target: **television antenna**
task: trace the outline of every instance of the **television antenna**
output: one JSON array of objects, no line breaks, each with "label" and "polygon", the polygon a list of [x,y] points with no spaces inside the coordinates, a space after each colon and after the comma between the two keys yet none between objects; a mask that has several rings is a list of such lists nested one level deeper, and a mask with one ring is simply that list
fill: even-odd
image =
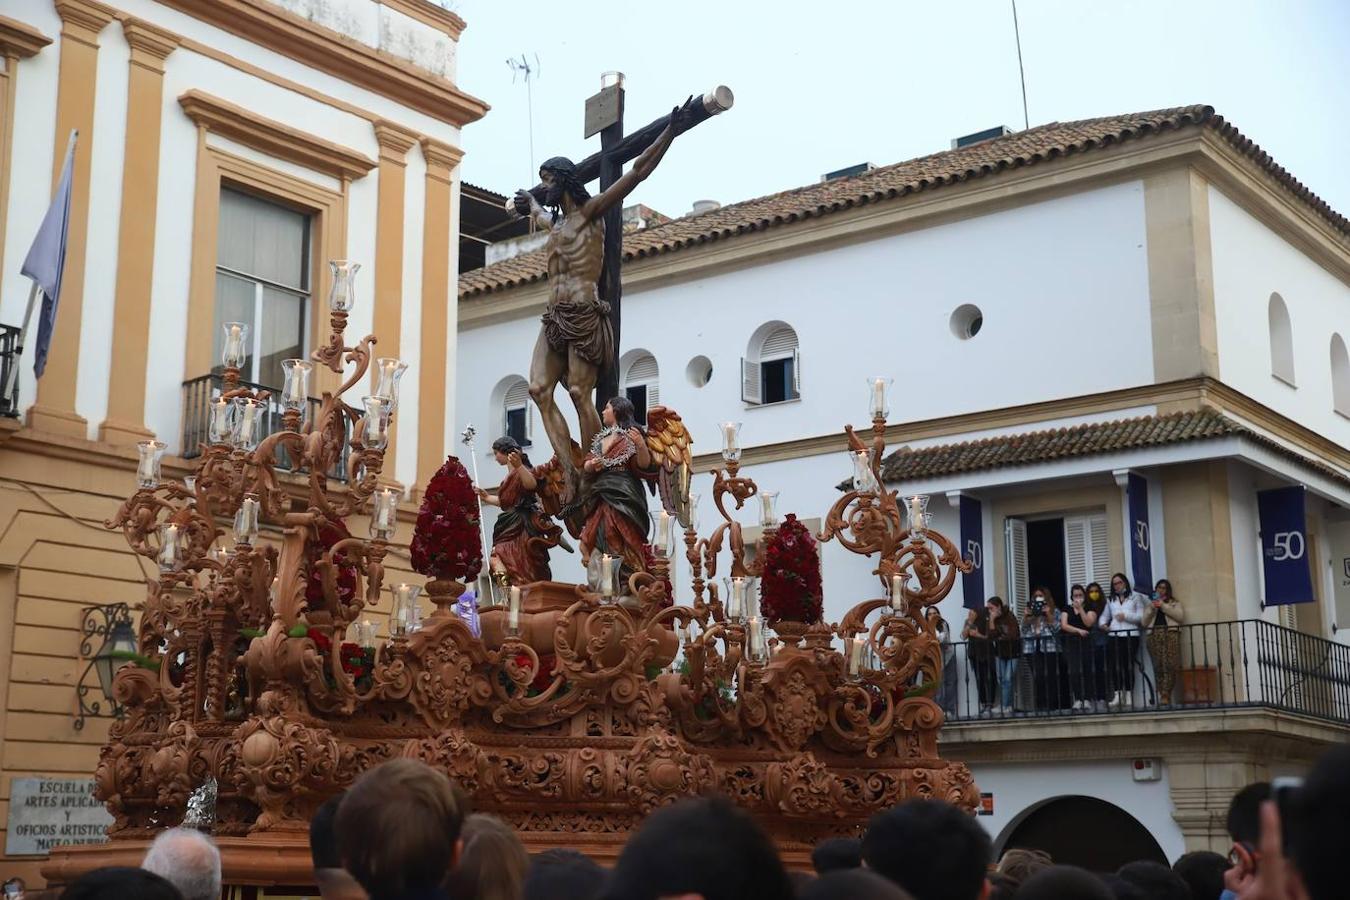
[{"label": "television antenna", "polygon": [[518,77],[522,78],[527,90],[528,127],[531,179],[536,178],[535,157],[533,135],[532,81],[541,76],[542,67],[537,53],[533,54],[533,64],[523,52],[518,58],[512,57],[507,59],[506,63],[513,73],[513,85]]}]

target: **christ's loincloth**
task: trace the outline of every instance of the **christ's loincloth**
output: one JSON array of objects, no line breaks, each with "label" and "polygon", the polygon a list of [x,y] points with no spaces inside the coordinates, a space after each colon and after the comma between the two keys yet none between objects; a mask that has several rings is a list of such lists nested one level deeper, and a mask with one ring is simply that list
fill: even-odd
[{"label": "christ's loincloth", "polygon": [[613,352],[613,333],[609,315],[611,305],[594,297],[584,297],[579,299],[564,298],[552,303],[542,315],[545,338],[552,351],[565,355],[572,349],[582,359],[596,366],[603,366],[611,360]]}]

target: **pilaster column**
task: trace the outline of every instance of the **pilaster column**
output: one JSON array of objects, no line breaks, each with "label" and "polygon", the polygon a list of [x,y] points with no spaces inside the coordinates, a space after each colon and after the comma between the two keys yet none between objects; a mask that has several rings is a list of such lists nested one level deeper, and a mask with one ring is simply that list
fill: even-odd
[{"label": "pilaster column", "polygon": [[176,37],[137,19],[123,21],[123,30],[131,50],[128,92],[125,154],[119,235],[112,364],[109,378],[107,415],[98,432],[101,440],[129,445],[153,436],[144,423],[155,238],[164,62],[177,46]]},{"label": "pilaster column", "polygon": [[55,0],[55,7],[62,21],[52,185],[59,179],[70,130],[79,131],[74,161],[70,215],[64,271],[54,332],[44,376],[38,381],[36,402],[28,411],[28,424],[35,429],[85,438],[88,422],[76,412],[76,393],[86,260],[90,181],[99,32],[116,17],[113,10],[94,0]]},{"label": "pilaster column", "polygon": [[20,60],[34,56],[51,43],[51,39],[24,23],[0,16],[0,53],[3,57],[4,71],[0,78],[0,247],[4,246],[5,229],[7,216],[11,165],[10,156],[13,143],[13,122],[19,64]]},{"label": "pilaster column", "polygon": [[[416,134],[390,122],[379,120],[373,125],[379,146],[374,307],[373,314],[373,330],[379,341],[375,349],[378,357],[395,357],[399,356],[403,275],[406,155],[419,138]],[[399,417],[396,413],[385,455],[385,477],[390,480],[394,479]]]},{"label": "pilaster column", "polygon": [[451,245],[459,236],[451,228],[451,207],[454,172],[463,154],[459,149],[426,137],[420,140],[426,162],[424,226],[423,230],[421,334],[418,377],[419,382],[418,453],[415,485],[422,485],[443,462],[447,453],[445,442],[447,343],[453,336],[450,311],[457,298],[452,294]]}]

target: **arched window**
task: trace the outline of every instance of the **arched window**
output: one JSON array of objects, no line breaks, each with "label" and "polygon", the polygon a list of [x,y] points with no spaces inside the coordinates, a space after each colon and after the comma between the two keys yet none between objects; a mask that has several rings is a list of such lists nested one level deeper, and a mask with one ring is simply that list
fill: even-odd
[{"label": "arched window", "polygon": [[1272,293],[1269,300],[1268,319],[1271,354],[1271,371],[1273,376],[1285,382],[1291,386],[1295,386],[1294,349],[1291,320],[1286,303],[1278,293]]},{"label": "arched window", "polygon": [[532,432],[532,416],[530,415],[528,381],[518,377],[507,384],[502,400],[503,418],[503,433],[513,438],[523,447],[530,445]]},{"label": "arched window", "polygon": [[657,362],[651,354],[644,350],[631,351],[621,369],[623,373],[622,383],[624,395],[633,403],[635,416],[639,423],[646,425],[648,409],[659,404],[659,371]]},{"label": "arched window", "polygon": [[1334,409],[1343,415],[1350,416],[1350,358],[1345,341],[1338,333],[1334,333],[1331,340],[1330,353]]},{"label": "arched window", "polygon": [[761,326],[752,336],[746,357],[742,361],[743,384],[742,399],[751,404],[768,404],[797,399],[800,395],[800,357],[797,334],[788,324],[775,322]]}]

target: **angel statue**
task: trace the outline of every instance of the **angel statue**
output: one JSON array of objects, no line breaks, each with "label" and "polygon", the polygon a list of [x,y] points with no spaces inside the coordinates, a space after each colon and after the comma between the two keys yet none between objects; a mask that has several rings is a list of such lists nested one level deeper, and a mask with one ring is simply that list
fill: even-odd
[{"label": "angel statue", "polygon": [[551,580],[552,576],[549,560],[549,549],[561,545],[571,553],[572,549],[562,537],[562,529],[556,525],[540,510],[537,495],[539,483],[527,457],[514,437],[503,436],[492,443],[492,452],[497,462],[506,467],[507,473],[494,495],[479,487],[474,488],[482,502],[501,509],[493,528],[490,570],[505,572],[509,583],[516,585]]},{"label": "angel statue", "polygon": [[654,492],[658,487],[664,509],[686,525],[689,513],[688,486],[691,467],[690,437],[679,415],[661,405],[649,409],[647,431],[635,424],[633,404],[625,397],[615,397],[605,405],[602,416],[604,427],[594,438],[582,467],[584,475],[578,500],[565,511],[569,518],[582,522],[579,535],[582,557],[589,567],[594,551],[620,558],[620,584],[632,573],[647,569],[645,546],[648,542],[650,521],[643,483]]}]

